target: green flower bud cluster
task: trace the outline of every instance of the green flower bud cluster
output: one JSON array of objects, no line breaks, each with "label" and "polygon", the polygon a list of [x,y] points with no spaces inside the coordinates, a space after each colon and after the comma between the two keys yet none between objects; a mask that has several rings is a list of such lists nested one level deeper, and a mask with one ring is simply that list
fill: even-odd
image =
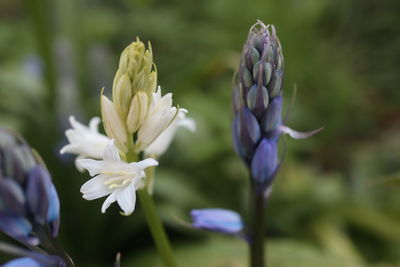
[{"label": "green flower bud cluster", "polygon": [[122,53],[120,58],[119,67],[116,73],[113,84],[113,102],[123,121],[126,121],[127,129],[130,134],[136,132],[139,128],[144,119],[148,107],[151,102],[152,96],[156,89],[157,83],[157,72],[154,64],[152,51],[150,43],[148,45],[148,49],[146,49],[144,43],[137,38],[137,40],[129,45]]},{"label": "green flower bud cluster", "polygon": [[122,52],[119,63],[119,68],[116,73],[113,83],[112,96],[112,102],[102,94],[101,101],[103,122],[107,135],[115,141],[120,150],[126,152],[130,142],[129,136],[137,132],[143,123],[145,119],[157,86],[157,71],[153,59],[153,55],[150,43],[148,44],[148,48],[137,37],[137,41],[133,42]]}]

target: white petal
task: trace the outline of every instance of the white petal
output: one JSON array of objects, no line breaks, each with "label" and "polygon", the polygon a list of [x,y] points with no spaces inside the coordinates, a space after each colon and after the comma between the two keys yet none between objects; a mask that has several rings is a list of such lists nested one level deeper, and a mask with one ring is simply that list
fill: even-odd
[{"label": "white petal", "polygon": [[117,191],[116,191],[112,193],[111,193],[104,202],[102,206],[101,211],[103,213],[105,213],[108,208],[112,203],[116,201],[117,197]]},{"label": "white petal", "polygon": [[89,172],[91,176],[94,176],[98,174],[103,170],[104,166],[104,161],[100,160],[84,159],[79,159],[78,158],[77,163],[81,168],[85,169]]},{"label": "white petal", "polygon": [[107,177],[103,175],[99,175],[91,179],[81,186],[80,192],[83,194],[83,198],[87,200],[91,200],[103,197],[111,193],[111,191],[108,187],[104,185],[104,183],[107,178]]},{"label": "white petal", "polygon": [[279,130],[283,133],[287,134],[293,138],[296,139],[304,139],[309,137],[317,133],[323,129],[323,127],[320,128],[309,132],[299,132],[292,129],[284,125],[280,125],[282,126],[279,126]]},{"label": "white petal", "polygon": [[136,199],[135,189],[133,183],[127,187],[119,192],[117,198],[118,203],[121,208],[124,212],[124,215],[129,215],[134,211]]},{"label": "white petal", "polygon": [[149,158],[143,160],[142,161],[129,163],[129,167],[133,169],[140,170],[140,171],[147,168],[151,166],[157,166],[158,164],[158,163],[155,159]]},{"label": "white petal", "polygon": [[68,144],[66,145],[60,149],[60,154],[69,153],[70,153],[76,150],[76,145]]},{"label": "white petal", "polygon": [[190,118],[186,118],[179,120],[177,123],[179,127],[183,127],[189,130],[190,131],[195,132],[196,130],[196,124],[194,120]]},{"label": "white petal", "polygon": [[71,125],[73,129],[79,129],[77,130],[84,128],[84,126],[80,123],[77,121],[76,120],[74,116],[70,116],[69,119]]},{"label": "white petal", "polygon": [[125,147],[125,143],[127,142],[128,137],[125,123],[123,121],[120,114],[116,109],[112,101],[109,100],[106,96],[102,95],[101,98],[101,110],[103,121],[104,127],[107,133],[107,135],[116,140],[117,145],[122,151]]},{"label": "white petal", "polygon": [[112,141],[111,139],[105,149],[104,153],[103,158],[105,161],[110,161],[119,162],[121,161],[118,150],[114,143],[114,142],[113,138]]},{"label": "white petal", "polygon": [[99,117],[94,117],[90,120],[89,125],[90,130],[97,133],[98,131],[98,126],[100,122],[101,121]]}]

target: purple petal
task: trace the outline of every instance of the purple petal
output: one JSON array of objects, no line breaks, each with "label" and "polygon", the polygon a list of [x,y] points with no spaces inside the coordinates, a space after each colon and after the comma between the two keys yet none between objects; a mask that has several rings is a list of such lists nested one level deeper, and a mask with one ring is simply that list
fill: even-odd
[{"label": "purple petal", "polygon": [[51,183],[50,187],[48,190],[48,196],[49,206],[47,212],[47,221],[49,224],[51,232],[53,237],[57,237],[60,223],[60,202],[54,185]]},{"label": "purple petal", "polygon": [[8,214],[17,216],[21,216],[25,214],[25,209],[24,205],[25,199],[24,194],[20,186],[14,179],[6,178],[0,178],[0,211]]},{"label": "purple petal", "polygon": [[47,266],[40,264],[34,260],[30,258],[19,258],[8,262],[5,264],[1,266],[4,267],[47,267]]},{"label": "purple petal", "polygon": [[28,257],[19,258],[12,260],[1,266],[2,267],[66,267],[66,264],[63,259],[58,256],[41,254],[34,252],[28,252],[24,253]]},{"label": "purple petal", "polygon": [[201,210],[192,210],[191,215],[193,222],[192,226],[196,228],[207,230],[220,233],[227,234],[236,234],[240,232],[243,228],[243,223],[239,214],[235,212],[230,210],[220,209],[203,209]]},{"label": "purple petal", "polygon": [[37,238],[32,236],[32,226],[30,222],[26,219],[23,217],[17,217],[9,216],[0,213],[0,230],[11,237],[24,243],[27,243],[31,245],[37,245],[39,242]]},{"label": "purple petal", "polygon": [[233,122],[232,129],[233,127],[233,140],[234,148],[237,154],[242,158],[246,158],[246,154],[240,140],[239,135],[240,134],[239,123],[240,118],[238,117],[236,117]]},{"label": "purple petal", "polygon": [[261,134],[260,127],[256,118],[247,108],[243,108],[239,115],[239,118],[237,126],[237,131],[242,149],[246,155],[252,154],[254,150],[254,145],[259,141]]},{"label": "purple petal", "polygon": [[267,133],[277,128],[281,123],[282,102],[282,98],[283,97],[280,96],[273,98],[271,102],[270,102],[262,120],[262,127],[264,132]]},{"label": "purple petal", "polygon": [[48,190],[45,176],[48,176],[48,173],[40,166],[35,166],[29,173],[27,181],[26,194],[28,207],[30,211],[34,216],[36,222],[43,225],[46,221],[49,204],[48,195],[47,190]]},{"label": "purple petal", "polygon": [[273,140],[269,140],[265,138],[260,142],[257,148],[251,163],[251,169],[252,175],[255,180],[260,183],[265,183],[271,180],[275,171],[278,166],[278,155],[277,142]]}]

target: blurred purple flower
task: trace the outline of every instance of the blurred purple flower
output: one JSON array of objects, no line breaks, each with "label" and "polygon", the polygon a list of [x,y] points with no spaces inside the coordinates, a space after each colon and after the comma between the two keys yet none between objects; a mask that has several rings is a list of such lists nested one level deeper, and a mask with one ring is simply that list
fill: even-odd
[{"label": "blurred purple flower", "polygon": [[0,128],[0,230],[19,241],[31,245],[37,245],[40,243],[37,228],[49,228],[52,237],[57,236],[59,225],[59,212],[60,206],[58,196],[49,174],[43,162],[37,153],[34,153],[27,143],[20,137],[10,131]]},{"label": "blurred purple flower", "polygon": [[199,210],[191,210],[191,216],[193,221],[192,225],[193,227],[219,233],[234,235],[240,233],[243,228],[243,223],[239,214],[233,211],[224,209],[203,209]]}]

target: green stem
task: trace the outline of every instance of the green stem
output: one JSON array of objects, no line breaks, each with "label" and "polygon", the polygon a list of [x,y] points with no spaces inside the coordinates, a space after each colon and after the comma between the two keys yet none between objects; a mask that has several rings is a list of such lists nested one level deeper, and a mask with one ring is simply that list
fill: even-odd
[{"label": "green stem", "polygon": [[143,189],[138,191],[139,198],[152,235],[155,242],[158,250],[164,263],[164,266],[168,267],[172,267],[176,266],[171,247],[170,243],[163,226],[161,221],[157,213],[154,202],[152,198],[148,193],[146,189]]},{"label": "green stem", "polygon": [[265,233],[265,199],[263,194],[256,193],[257,187],[253,182],[251,186],[250,199],[250,228],[249,232],[250,250],[250,267],[265,267],[265,251],[264,247]]},{"label": "green stem", "polygon": [[25,5],[26,9],[30,16],[32,21],[32,28],[36,40],[39,53],[44,63],[44,74],[46,85],[48,90],[48,94],[47,103],[50,111],[54,111],[56,94],[56,74],[54,60],[52,50],[53,38],[50,25],[53,25],[50,21],[49,14],[52,12],[46,12],[50,8],[49,1],[43,0],[24,0]]},{"label": "green stem", "polygon": [[[167,235],[160,219],[157,213],[153,198],[145,187],[137,192],[151,233],[157,248],[165,267],[175,267],[176,265],[173,255],[171,246]],[[130,162],[137,161],[138,156],[133,150],[131,145],[128,152],[126,155],[127,161]],[[153,179],[154,171],[148,171],[146,179]]]}]

